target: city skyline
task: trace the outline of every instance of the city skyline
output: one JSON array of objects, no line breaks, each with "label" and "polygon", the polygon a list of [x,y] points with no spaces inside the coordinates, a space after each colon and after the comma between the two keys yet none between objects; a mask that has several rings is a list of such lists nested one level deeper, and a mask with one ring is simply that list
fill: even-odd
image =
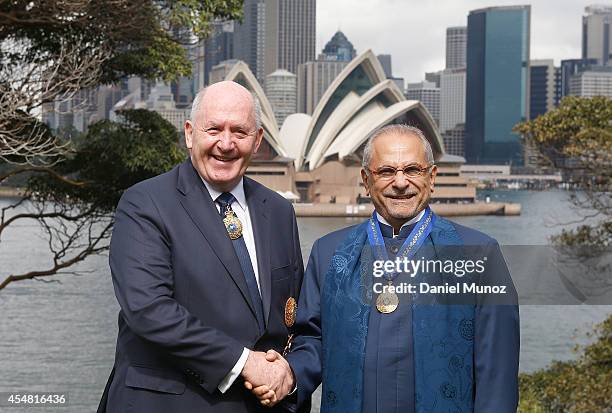
[{"label": "city skyline", "polygon": [[[393,70],[395,76],[404,77],[406,81],[412,83],[424,80],[424,73],[440,70],[445,67],[445,43],[447,27],[467,25],[468,12],[479,8],[512,5],[531,5],[531,59],[553,59],[557,66],[562,59],[581,58],[582,18],[586,6],[599,3],[594,0],[562,0],[555,2],[548,0],[520,1],[464,0],[456,1],[442,0],[433,4],[409,4],[405,9],[407,14],[397,13],[398,8],[409,2],[398,0],[360,0],[356,1],[339,0],[332,2],[317,2],[317,32],[316,47],[319,52],[338,29],[342,30],[360,54],[370,47],[376,54],[391,54],[393,58]],[[376,24],[377,20],[385,23]],[[436,24],[431,23],[434,17]],[[411,51],[405,51],[407,46]]]}]

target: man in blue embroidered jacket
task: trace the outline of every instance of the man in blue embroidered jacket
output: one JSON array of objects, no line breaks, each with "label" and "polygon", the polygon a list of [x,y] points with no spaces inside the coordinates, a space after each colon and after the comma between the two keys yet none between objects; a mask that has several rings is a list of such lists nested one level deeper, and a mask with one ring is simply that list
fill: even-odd
[{"label": "man in blue embroidered jacket", "polygon": [[[419,129],[403,125],[392,125],[379,129],[371,135],[364,149],[362,179],[376,209],[372,218],[364,223],[328,234],[314,243],[300,295],[293,348],[287,358],[296,378],[298,403],[307,399],[323,381],[321,412],[407,413],[444,412],[506,413],[516,411],[518,399],[519,321],[516,292],[497,242],[486,235],[436,216],[428,206],[437,173],[431,146]],[[426,279],[385,274],[385,279],[372,277],[372,260],[382,257],[391,262],[398,258],[433,259],[451,258],[446,249],[477,251],[485,258],[487,270],[480,276],[484,283],[503,284],[503,297],[484,294],[465,294],[459,299],[410,292],[415,294],[381,294],[380,286],[372,288],[376,283],[399,286],[401,281],[411,281],[415,286]],[[262,386],[253,390],[266,405],[278,402],[273,393]],[[434,277],[438,285],[445,285],[442,279]]]}]

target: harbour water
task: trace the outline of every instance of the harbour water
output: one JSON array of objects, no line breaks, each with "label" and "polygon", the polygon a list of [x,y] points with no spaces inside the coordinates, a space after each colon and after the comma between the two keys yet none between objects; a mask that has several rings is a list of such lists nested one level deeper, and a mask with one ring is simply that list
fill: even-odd
[{"label": "harbour water", "polygon": [[[78,276],[66,274],[55,278],[61,282],[22,281],[12,284],[0,293],[0,391],[51,391],[68,393],[69,405],[65,408],[55,408],[48,411],[79,413],[94,411],[112,365],[116,338],[118,306],[114,297],[106,256],[91,258],[77,267],[84,272]],[[542,306],[531,305],[521,307],[521,371],[528,372],[547,366],[552,360],[567,360],[576,357],[572,349],[576,345],[587,341],[586,334],[594,324],[601,321],[612,312],[612,306]],[[561,223],[570,221],[575,214],[567,200],[568,193],[560,191],[534,192],[526,191],[488,192],[495,202],[517,202],[522,204],[521,215],[509,217],[491,216],[453,218],[459,223],[476,228],[496,238],[502,245],[546,245],[549,236],[562,230]],[[27,269],[47,268],[46,243],[35,221],[21,223],[8,229],[0,241],[0,276]],[[344,218],[299,218],[299,224],[303,255],[307,258],[313,242],[319,237],[333,230],[357,223],[358,219]],[[45,408],[14,408],[0,407],[0,412],[43,412]],[[6,200],[0,200],[0,205],[6,204]]]}]

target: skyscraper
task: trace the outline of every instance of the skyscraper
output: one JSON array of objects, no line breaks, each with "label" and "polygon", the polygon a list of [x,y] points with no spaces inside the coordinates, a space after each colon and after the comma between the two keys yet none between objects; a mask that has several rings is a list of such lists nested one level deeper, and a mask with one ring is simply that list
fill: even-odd
[{"label": "skyscraper", "polygon": [[377,58],[381,64],[385,73],[386,78],[394,81],[394,82],[401,91],[404,92],[404,78],[398,77],[393,76],[392,63],[392,56],[389,54],[378,54]]},{"label": "skyscraper", "polygon": [[560,70],[560,93],[561,97],[570,95],[570,80],[572,76],[586,70],[592,66],[597,66],[597,59],[568,59],[561,61]]},{"label": "skyscraper", "polygon": [[307,62],[299,65],[297,73],[298,78],[297,107],[299,113],[303,113],[312,114],[316,106],[327,89],[333,81],[348,64],[350,62],[340,61],[316,60],[317,61]]},{"label": "skyscraper", "polygon": [[599,65],[606,65],[608,60],[612,59],[612,33],[611,29],[612,21],[612,7],[606,6],[589,6],[584,9],[586,14],[583,18],[582,45],[582,59],[596,59]]},{"label": "skyscraper", "polygon": [[314,60],[315,56],[316,14],[316,0],[266,0],[266,50],[265,69],[267,75],[279,68],[295,73],[299,64],[305,62]]},{"label": "skyscraper", "polygon": [[234,58],[244,61],[249,67],[258,80],[263,81],[265,74],[265,68],[264,64],[265,58],[265,34],[266,4],[264,0],[244,0],[243,7],[243,19],[242,23],[236,23],[234,29]]},{"label": "skyscraper", "polygon": [[466,75],[465,68],[456,68],[454,69],[447,69],[441,72],[440,79],[440,109],[439,120],[440,132],[444,133],[448,130],[455,128],[459,124],[465,124],[465,97]]},{"label": "skyscraper", "polygon": [[569,94],[573,96],[587,97],[602,96],[612,98],[612,67],[606,66],[594,66],[570,77],[570,89]]},{"label": "skyscraper", "polygon": [[320,60],[351,61],[356,55],[356,51],[352,43],[351,43],[343,32],[337,31],[333,36],[326,44],[318,58]]},{"label": "skyscraper", "polygon": [[234,54],[233,45],[234,47],[234,22],[231,21],[227,22],[212,22],[212,34],[205,40],[204,47],[204,80],[205,84],[209,84],[209,74],[213,66],[218,64],[223,61],[229,60],[233,58]]},{"label": "skyscraper", "polygon": [[392,59],[390,54],[378,54],[377,57],[382,66],[384,71],[387,78],[391,78],[392,76]]},{"label": "skyscraper", "polygon": [[326,44],[316,60],[303,63],[298,66],[297,73],[297,111],[300,113],[312,114],[319,101],[329,86],[333,81],[355,56],[356,52],[353,46],[344,33],[337,31]]},{"label": "skyscraper", "polygon": [[408,83],[406,90],[406,98],[410,100],[416,100],[421,101],[428,110],[436,123],[439,125],[440,111],[440,89],[432,82],[424,81],[417,83]]},{"label": "skyscraper", "polygon": [[468,27],[462,26],[457,27],[450,27],[446,29],[446,69],[460,68],[464,68],[466,64],[467,28]]},{"label": "skyscraper", "polygon": [[440,80],[442,71],[440,69],[439,71],[433,72],[426,72],[425,75],[425,79],[426,81],[434,83],[439,89],[440,85]]},{"label": "skyscraper", "polygon": [[314,60],[315,50],[316,0],[245,0],[243,6],[244,16],[242,24],[236,24],[234,31],[234,57],[247,63],[259,81],[263,83],[266,75],[280,68],[295,73],[299,64],[308,61]]},{"label": "skyscraper", "polygon": [[284,120],[290,115],[296,113],[297,106],[297,79],[296,75],[283,69],[280,69],[266,76],[265,91],[267,97],[273,109],[279,127],[283,125]]},{"label": "skyscraper", "polygon": [[529,119],[533,119],[553,109],[555,105],[555,68],[552,58],[545,60],[532,60],[530,63],[530,111]]},{"label": "skyscraper", "polygon": [[507,6],[505,7],[492,7],[471,11],[468,16],[466,106],[466,154],[468,163],[514,164],[523,164],[523,152],[519,136],[511,131],[517,123],[527,119],[529,115],[529,53],[530,31],[530,6]]}]

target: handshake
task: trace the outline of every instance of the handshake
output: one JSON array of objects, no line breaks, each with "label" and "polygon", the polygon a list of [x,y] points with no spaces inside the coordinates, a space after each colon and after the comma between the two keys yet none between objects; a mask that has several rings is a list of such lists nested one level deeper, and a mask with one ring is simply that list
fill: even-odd
[{"label": "handshake", "polygon": [[295,386],[295,379],[292,371],[287,361],[277,352],[273,350],[269,350],[265,353],[261,352],[250,351],[248,357],[241,374],[245,381],[245,387],[250,390],[259,400],[262,405],[272,407],[292,392]]}]

